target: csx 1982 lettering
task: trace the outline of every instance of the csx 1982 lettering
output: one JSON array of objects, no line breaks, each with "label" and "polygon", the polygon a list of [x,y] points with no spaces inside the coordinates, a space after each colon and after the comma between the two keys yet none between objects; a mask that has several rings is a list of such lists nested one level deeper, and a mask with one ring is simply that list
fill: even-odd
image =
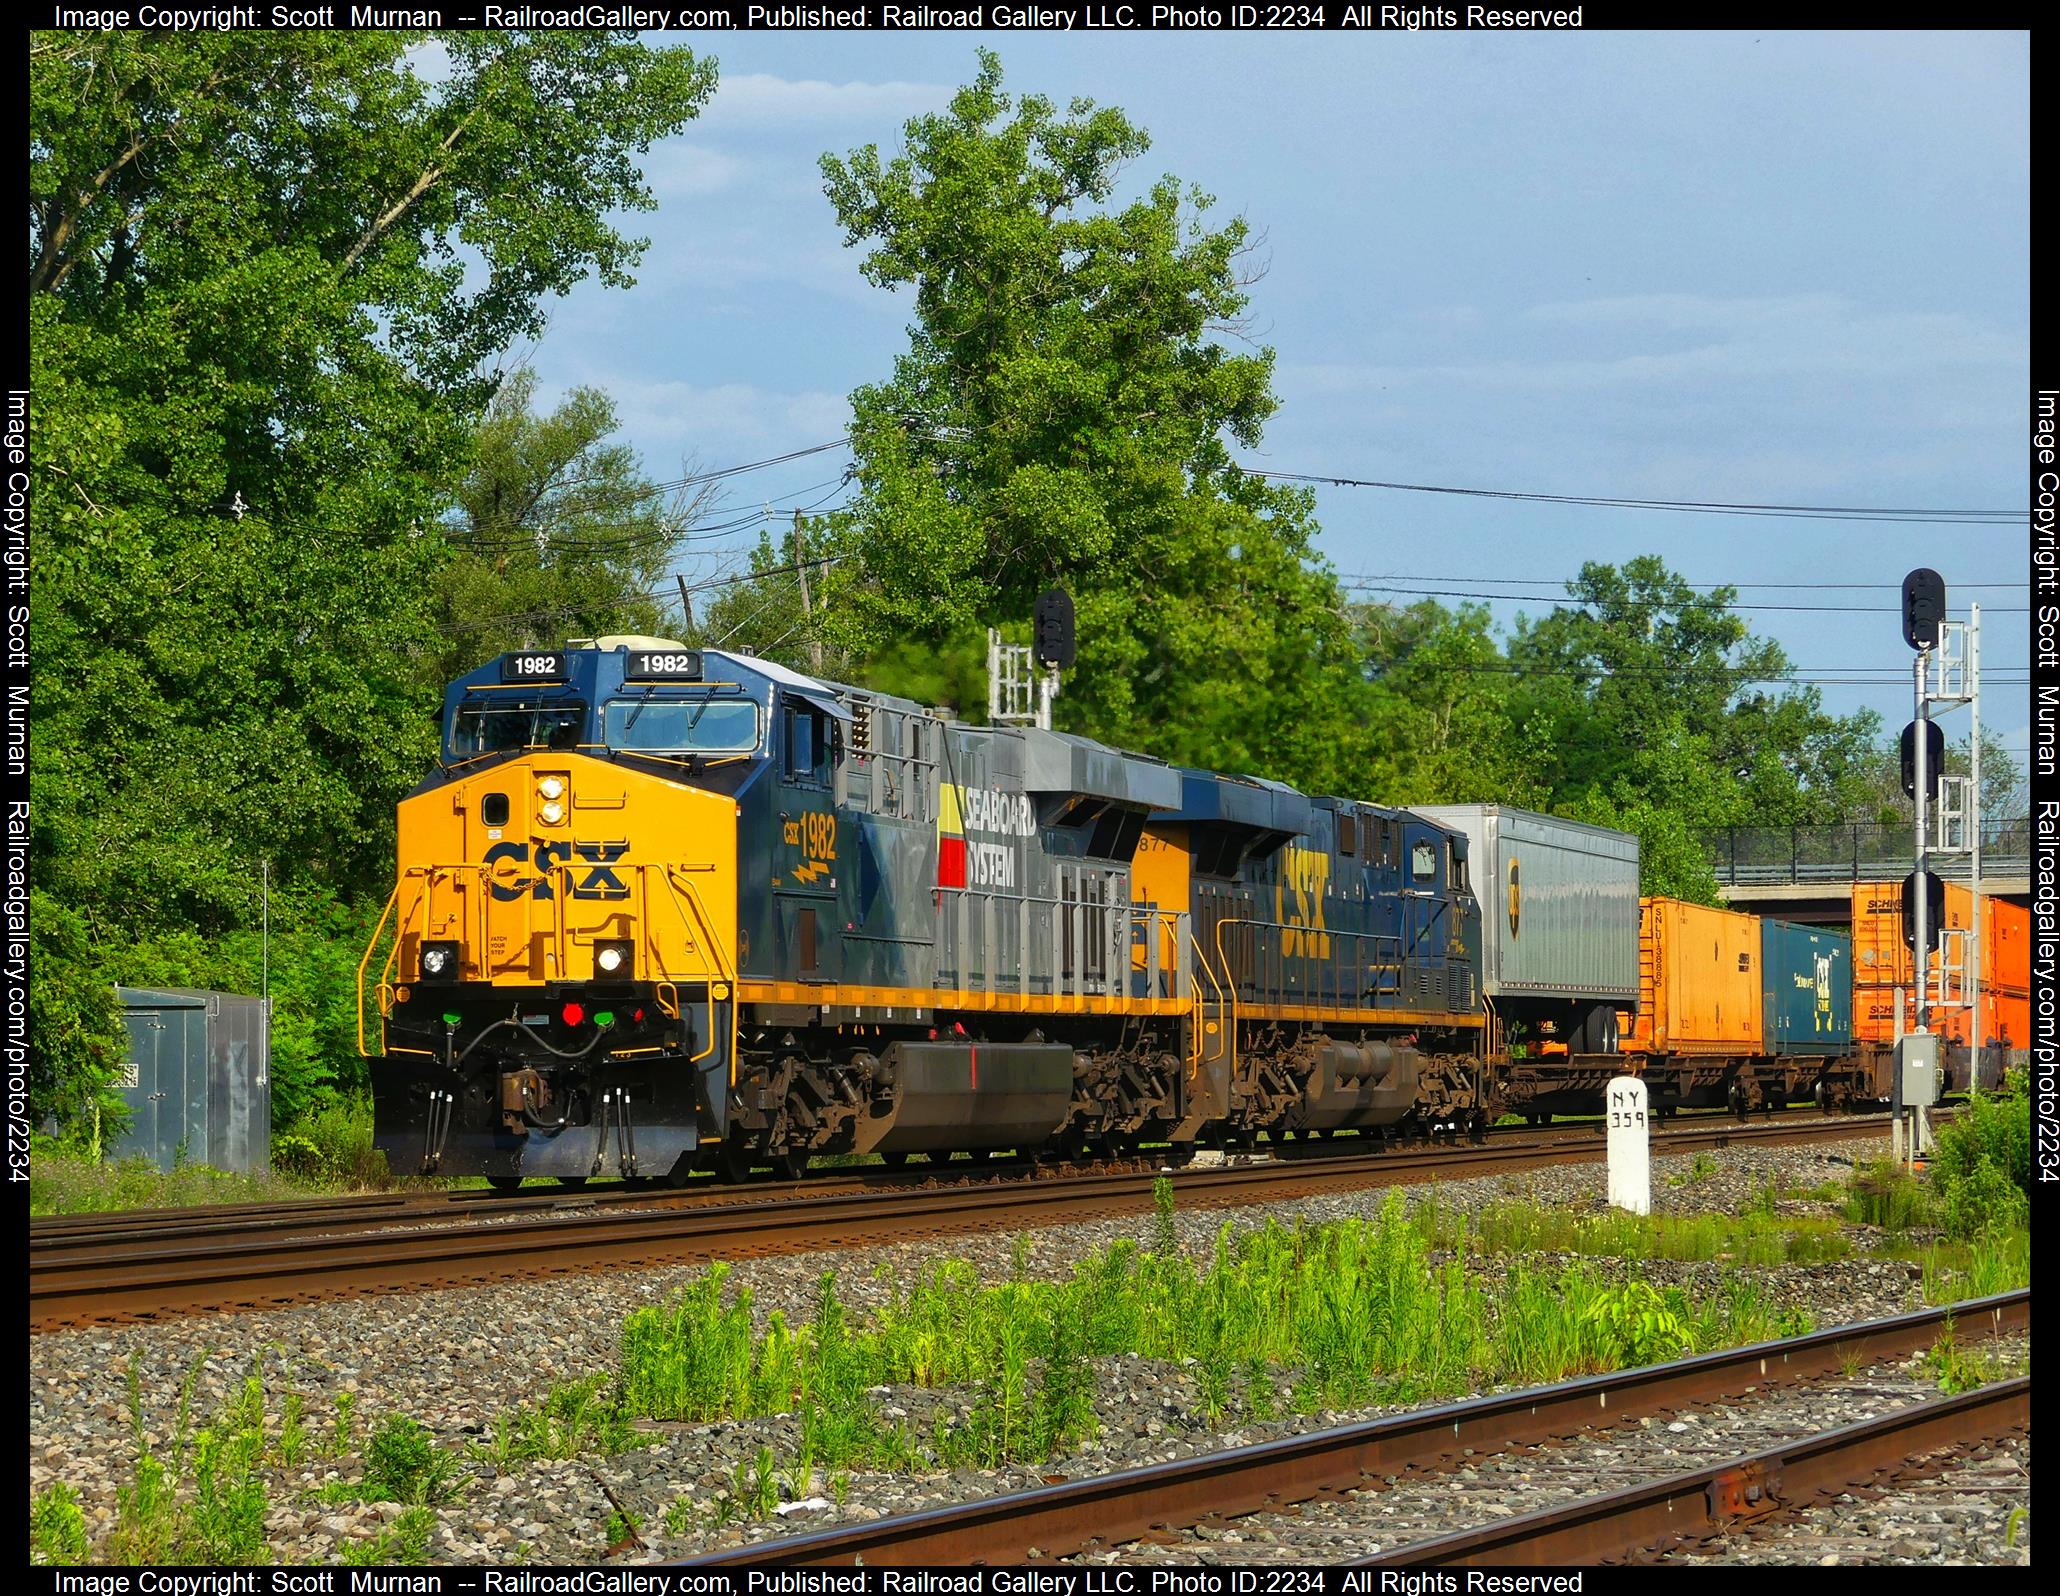
[{"label": "csx 1982 lettering", "polygon": [[501,676],[503,681],[544,680],[562,678],[566,675],[565,658],[560,652],[518,653],[503,656]]}]

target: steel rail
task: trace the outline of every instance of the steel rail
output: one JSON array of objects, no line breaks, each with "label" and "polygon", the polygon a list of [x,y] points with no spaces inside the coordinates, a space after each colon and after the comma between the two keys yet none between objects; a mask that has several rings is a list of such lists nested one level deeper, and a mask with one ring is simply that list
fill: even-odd
[{"label": "steel rail", "polygon": [[[855,1186],[824,1191],[814,1182],[672,1194],[626,1193],[606,1203],[561,1192],[497,1201],[450,1221],[434,1209],[385,1209],[183,1232],[177,1219],[122,1235],[90,1234],[31,1245],[30,1329],[41,1331],[215,1309],[265,1308],[337,1296],[488,1282],[587,1269],[687,1262],[1046,1225],[1150,1210],[1159,1171],[1078,1171],[1060,1178],[993,1178],[943,1184],[885,1184],[879,1172]],[[1178,1201],[1193,1209],[1264,1203],[1332,1191],[1524,1170],[1603,1158],[1602,1136],[1584,1127],[1575,1134],[1172,1172]],[[1665,1154],[1736,1145],[1852,1139],[1865,1122],[1830,1121],[1801,1126],[1731,1124],[1660,1133],[1652,1141]]]},{"label": "steel rail", "polygon": [[[885,1167],[816,1172],[797,1182],[756,1181],[738,1186],[700,1179],[683,1188],[606,1182],[593,1186],[535,1187],[512,1193],[404,1190],[322,1198],[37,1216],[30,1219],[31,1252],[209,1234],[306,1232],[577,1208],[676,1206],[757,1201],[776,1186],[810,1196],[839,1192],[906,1188],[940,1183],[975,1184],[1022,1178],[1079,1178],[1165,1167],[1148,1152],[1079,1166],[1028,1163],[1022,1160],[962,1162],[898,1170]],[[1655,1133],[1655,1144],[1674,1142],[1683,1152],[1695,1149],[1677,1139],[1693,1135],[1729,1141],[1779,1140],[1788,1135],[1857,1136],[1870,1121],[1848,1117],[1791,1124],[1779,1120],[1742,1124],[1725,1112],[1711,1110],[1705,1123],[1688,1122]],[[1455,1156],[1457,1144],[1414,1145],[1374,1154],[1360,1153],[1361,1138],[1320,1143],[1282,1142],[1268,1147],[1275,1162],[1300,1164],[1370,1157]],[[1516,1140],[1557,1146],[1591,1140],[1602,1134],[1599,1122],[1581,1121],[1552,1127],[1506,1126],[1492,1133],[1494,1143]]]},{"label": "steel rail", "polygon": [[[810,1565],[949,1565],[1016,1563],[1136,1540],[1155,1530],[1262,1511],[1309,1498],[1361,1489],[1369,1478],[1446,1467],[1467,1454],[1530,1445],[1759,1388],[1837,1373],[1854,1359],[1875,1361],[1929,1346],[1947,1321],[1971,1340],[2029,1329],[2030,1293],[2025,1290],[1698,1357],[1450,1404],[1105,1476],[867,1523],[745,1545],[686,1560],[689,1566],[732,1567],[770,1562]],[[1405,1546],[1393,1555],[1403,1563],[1418,1561]],[[1537,1553],[1515,1561],[1550,1561]]]},{"label": "steel rail", "polygon": [[1455,1534],[1404,1544],[1348,1566],[1367,1568],[1589,1564],[1654,1551],[1740,1529],[1755,1521],[1801,1510],[1818,1498],[1849,1489],[1912,1459],[2029,1428],[2031,1377],[2023,1375],[1673,1476]]}]

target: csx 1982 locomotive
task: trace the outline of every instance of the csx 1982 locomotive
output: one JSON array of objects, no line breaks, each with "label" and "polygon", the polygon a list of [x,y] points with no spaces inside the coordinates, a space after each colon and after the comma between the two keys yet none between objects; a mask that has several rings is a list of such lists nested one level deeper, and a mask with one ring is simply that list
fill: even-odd
[{"label": "csx 1982 locomotive", "polygon": [[796,1171],[816,1152],[879,1152],[888,1160],[1008,1149],[1082,1156],[1164,1142],[1177,1162],[1202,1138],[1483,1125],[1497,1107],[1466,837],[1421,815],[1153,761],[1047,730],[961,725],[914,702],[809,679],[770,662],[631,636],[559,651],[506,654],[448,689],[439,768],[400,805],[398,884],[365,961],[384,1036],[372,1065],[379,1138],[397,1172],[567,1178]]}]

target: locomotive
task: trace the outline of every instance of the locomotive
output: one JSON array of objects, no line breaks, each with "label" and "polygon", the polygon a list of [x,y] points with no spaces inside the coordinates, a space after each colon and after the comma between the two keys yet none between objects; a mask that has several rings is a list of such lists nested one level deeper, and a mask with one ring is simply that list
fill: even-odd
[{"label": "locomotive", "polygon": [[1855,966],[1847,934],[1638,896],[1638,839],[1607,829],[1485,804],[1410,811],[1162,761],[1033,727],[969,725],[907,699],[817,680],[763,659],[633,635],[501,656],[448,687],[437,766],[399,806],[397,882],[359,968],[378,1139],[396,1173],[560,1178],[797,1175],[816,1154],[878,1153],[888,1164],[1013,1153],[1081,1160],[1163,1144],[1175,1164],[1197,1147],[1357,1132],[1382,1139],[1483,1131],[1502,1114],[1593,1113],[1608,1078],[1642,1074],[1661,1114],[1683,1106],[1859,1105],[1881,1096],[1887,1048],[1853,1043]]},{"label": "locomotive", "polygon": [[814,680],[768,661],[645,637],[603,637],[582,648],[505,654],[447,689],[438,766],[399,806],[397,882],[359,972],[377,999],[379,1045],[369,1044],[378,1140],[397,1172],[562,1178],[799,1171],[812,1154],[879,1152],[888,1162],[1012,1151],[1087,1156],[1158,1142],[1180,1160],[1198,1141],[1451,1125],[1481,1130],[1495,1111],[1466,838],[1418,814],[1170,764],[1052,731],[962,724],[910,700]]}]

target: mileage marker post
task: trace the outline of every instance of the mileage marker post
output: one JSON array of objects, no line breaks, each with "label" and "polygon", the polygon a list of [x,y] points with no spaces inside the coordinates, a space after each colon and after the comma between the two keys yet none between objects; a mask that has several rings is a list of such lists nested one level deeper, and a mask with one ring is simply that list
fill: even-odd
[{"label": "mileage marker post", "polygon": [[1647,1089],[1640,1078],[1620,1075],[1609,1082],[1605,1092],[1608,1111],[1607,1138],[1608,1202],[1612,1206],[1640,1215],[1650,1215],[1650,1138]]}]

